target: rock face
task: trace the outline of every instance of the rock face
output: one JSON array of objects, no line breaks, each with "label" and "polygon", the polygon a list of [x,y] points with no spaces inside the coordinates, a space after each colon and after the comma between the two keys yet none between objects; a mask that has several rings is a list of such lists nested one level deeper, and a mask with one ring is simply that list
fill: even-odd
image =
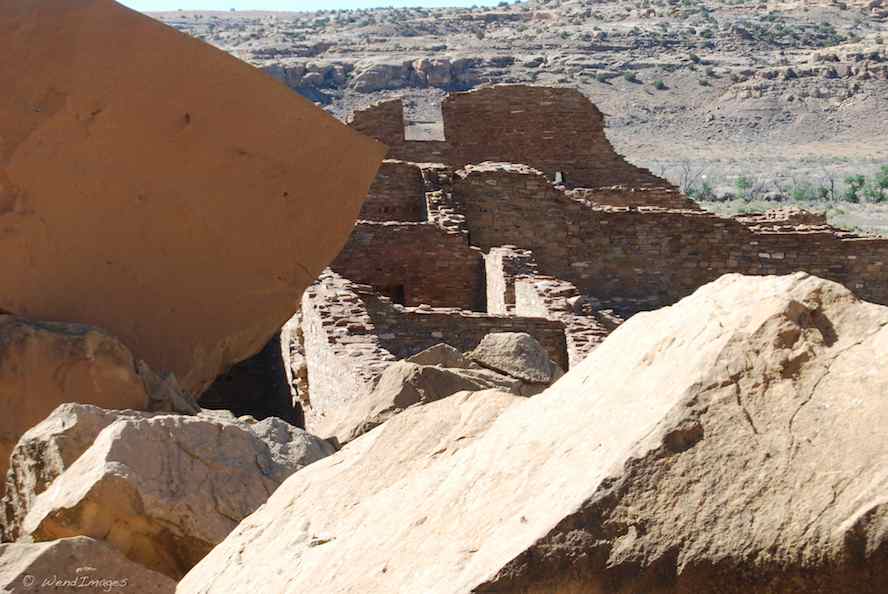
[{"label": "rock face", "polygon": [[121,553],[105,543],[86,537],[73,537],[47,543],[29,544],[0,544],[0,590],[7,593],[47,592],[93,594],[112,592],[125,592],[139,594],[173,594],[177,584],[168,577],[149,570],[127,559]]},{"label": "rock face", "polygon": [[[818,594],[883,592],[888,579],[888,521],[884,497],[888,483],[888,371],[881,360],[888,345],[888,308],[863,302],[839,285],[800,273],[785,277],[724,276],[671,307],[631,318],[548,392],[512,405],[479,437],[459,442],[454,452],[407,421],[451,405],[449,399],[399,415],[330,458],[295,475],[181,581],[178,593],[281,591],[354,593],[413,592],[506,592],[572,594],[589,592]],[[398,471],[376,473],[380,459]]]},{"label": "rock face", "polygon": [[470,367],[471,362],[465,358],[463,354],[457,349],[449,345],[442,343],[429,348],[406,359],[407,362],[414,363],[420,365],[432,365],[447,368],[466,368]]},{"label": "rock face", "polygon": [[401,361],[392,364],[384,371],[371,395],[349,407],[344,420],[337,424],[333,434],[340,443],[346,443],[382,424],[392,417],[413,406],[424,405],[437,401],[462,391],[474,392],[490,389],[496,389],[522,396],[522,383],[486,370],[450,369],[435,366],[419,365],[405,361]]},{"label": "rock face", "polygon": [[[327,556],[327,547],[338,547],[346,535],[346,524],[358,528],[352,510],[363,501],[375,501],[380,511],[387,506],[398,507],[397,492],[403,487],[406,477],[412,477],[442,458],[449,459],[478,440],[501,413],[524,399],[517,396],[492,390],[472,393],[462,392],[426,406],[411,408],[347,446],[335,455],[300,472],[312,473],[312,478],[299,484],[306,489],[298,499],[314,506],[311,515],[298,519],[278,507],[288,497],[271,499],[268,504],[277,501],[273,508],[246,519],[236,530],[254,542],[271,537],[263,521],[276,514],[281,537],[290,543],[291,551],[276,559],[272,556],[281,552],[277,546],[270,548],[268,556],[253,556],[255,549],[246,549],[244,558],[252,557],[254,575],[248,577],[245,571],[243,583],[218,573],[219,567],[209,559],[226,557],[231,542],[222,543],[204,563],[193,570],[180,585],[180,592],[208,592],[225,591],[230,586],[236,591],[246,591],[248,580],[257,588],[264,581],[272,581],[260,591],[304,592],[302,585],[286,586],[289,569],[276,576],[277,565],[294,567],[315,555]],[[344,563],[329,557],[331,564],[315,577],[323,579],[344,569]],[[391,567],[381,559],[373,574],[388,571]],[[319,584],[319,593],[332,591],[327,584]],[[298,488],[294,482],[288,482],[281,489]],[[377,519],[384,523],[392,507]],[[436,564],[426,559],[423,566]],[[232,566],[230,575],[237,573],[236,567]],[[431,489],[427,497],[435,499]],[[356,584],[353,591],[361,591]],[[337,525],[336,517],[343,522]]]},{"label": "rock face", "polygon": [[540,343],[527,333],[494,333],[486,336],[470,355],[471,359],[482,366],[511,376],[529,383],[543,383],[547,384],[554,380],[559,373]]},{"label": "rock face", "polygon": [[267,75],[222,52],[108,0],[33,0],[0,6],[0,88],[10,90],[0,98],[0,251],[3,255],[3,273],[0,277],[0,310],[30,318],[89,323],[112,332],[157,371],[175,373],[184,388],[195,396],[230,366],[256,353],[296,310],[302,291],[343,246],[385,150],[381,144],[356,134]]},{"label": "rock face", "polygon": [[95,328],[79,324],[33,322],[12,316],[0,316],[0,473],[5,476],[10,453],[21,435],[42,420],[61,403],[70,402],[94,404],[100,407],[162,410],[193,413],[198,410],[193,401],[182,394],[171,378],[161,377],[135,358],[126,346],[115,338]]},{"label": "rock face", "polygon": [[218,412],[210,418],[163,415],[140,418],[120,418],[100,432],[94,443],[43,492],[35,499],[23,522],[22,533],[38,541],[80,535],[106,540],[132,560],[171,577],[180,577],[233,529],[239,521],[257,509],[286,478],[299,469],[334,452],[332,446],[274,417],[252,425],[224,420]]},{"label": "rock face", "polygon": [[71,403],[61,405],[44,420],[24,434],[15,446],[10,457],[3,504],[4,521],[0,533],[4,542],[15,541],[19,536],[19,529],[36,496],[43,492],[92,445],[101,431],[120,418],[148,418],[151,414],[132,411],[108,410],[96,406]]}]

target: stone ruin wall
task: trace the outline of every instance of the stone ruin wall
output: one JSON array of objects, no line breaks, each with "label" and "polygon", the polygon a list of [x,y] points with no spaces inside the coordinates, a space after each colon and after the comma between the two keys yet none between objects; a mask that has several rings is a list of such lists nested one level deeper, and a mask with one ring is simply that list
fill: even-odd
[{"label": "stone ruin wall", "polygon": [[[563,368],[577,364],[629,315],[673,303],[724,273],[781,274],[802,270],[841,282],[868,300],[888,304],[888,281],[885,277],[888,239],[862,238],[830,228],[822,218],[793,212],[727,219],[702,210],[668,184],[622,161],[604,137],[600,112],[571,90],[501,87],[449,97],[443,108],[447,141],[405,141],[401,102],[387,102],[355,115],[353,126],[390,144],[392,160],[385,161],[346,248],[303,300],[302,350],[306,357],[311,408],[321,415],[369,392],[388,364],[442,342],[470,351],[487,332],[524,331],[536,336]],[[576,127],[580,143],[573,133],[552,134],[551,123],[578,120],[587,123]],[[553,183],[554,171],[564,171],[568,186]],[[579,179],[592,187],[569,187]]]},{"label": "stone ruin wall", "polygon": [[604,116],[593,103],[575,89],[511,85],[485,88],[470,92],[449,95],[442,104],[445,141],[406,141],[404,133],[404,112],[401,100],[386,101],[354,114],[350,126],[389,145],[389,158],[418,163],[443,163],[455,169],[488,161],[524,164],[542,171],[550,180],[554,180],[557,172],[562,172],[566,186],[578,188],[613,188],[600,193],[600,200],[612,199],[621,204],[631,199],[620,196],[623,189],[650,189],[650,193],[641,193],[631,198],[637,205],[639,200],[650,199],[653,205],[689,208],[696,207],[667,182],[645,169],[629,164],[616,152],[604,133]]},{"label": "stone ruin wall", "polygon": [[[536,265],[531,252],[509,245],[491,248],[485,256],[485,265],[488,312],[501,315],[514,315],[516,304],[515,284],[517,278],[524,276],[534,276],[538,274]],[[548,317],[543,314],[520,314],[523,315]]]},{"label": "stone ruin wall", "polygon": [[492,165],[463,169],[454,179],[454,192],[460,194],[472,243],[485,251],[508,243],[532,251],[541,273],[573,282],[581,292],[603,299],[640,299],[644,309],[670,304],[726,273],[783,274],[801,270],[843,283],[867,300],[888,304],[888,238],[862,238],[826,227],[775,227],[751,225],[703,211],[645,208],[598,207],[583,203],[554,188],[543,175],[528,168]]},{"label": "stone ruin wall", "polygon": [[421,169],[412,164],[387,159],[381,166],[377,176],[370,188],[358,218],[367,221],[389,221],[422,222],[428,219],[425,201],[420,198],[425,194],[425,183]]},{"label": "stone ruin wall", "polygon": [[308,370],[308,399],[312,405],[308,415],[324,415],[370,393],[382,372],[391,362],[411,356],[442,342],[449,344],[462,351],[473,350],[484,336],[493,332],[527,332],[541,342],[553,360],[566,369],[569,362],[563,324],[557,320],[491,315],[452,308],[407,308],[394,304],[387,298],[379,296],[373,287],[352,282],[328,270],[305,294],[302,303],[303,329],[301,351],[305,353]]},{"label": "stone ruin wall", "polygon": [[359,284],[373,285],[381,293],[406,306],[418,306],[424,304],[437,307],[453,307],[484,312],[484,266],[481,251],[468,246],[464,236],[457,232],[448,232],[435,225],[426,223],[378,222],[361,222],[357,224],[346,246],[331,265],[333,271]]}]

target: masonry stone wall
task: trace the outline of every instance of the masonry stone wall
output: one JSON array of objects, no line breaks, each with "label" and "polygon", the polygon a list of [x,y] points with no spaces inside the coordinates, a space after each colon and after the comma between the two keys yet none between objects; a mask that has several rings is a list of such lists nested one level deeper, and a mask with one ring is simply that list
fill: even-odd
[{"label": "masonry stone wall", "polygon": [[564,324],[567,350],[570,368],[577,365],[615,329],[624,321],[615,311],[602,309],[581,294],[573,284],[553,277],[535,276],[522,276],[516,278],[514,287],[516,302],[514,312],[520,316],[537,316],[560,321]]},{"label": "masonry stone wall", "polygon": [[800,270],[841,282],[868,300],[888,304],[888,238],[863,238],[822,226],[787,227],[753,225],[699,210],[599,207],[583,202],[553,187],[540,173],[526,168],[488,164],[459,171],[454,180],[454,193],[460,195],[471,243],[485,251],[507,242],[533,252],[541,273],[573,282],[581,292],[603,299],[641,300],[654,307],[673,303],[698,287],[730,272],[761,275],[789,273]]},{"label": "masonry stone wall", "polygon": [[309,428],[320,419],[366,396],[371,392],[384,369],[394,361],[411,356],[439,343],[447,343],[462,351],[473,350],[486,334],[494,332],[527,332],[539,340],[554,361],[566,369],[568,358],[563,324],[557,320],[490,315],[451,308],[405,308],[378,294],[371,286],[354,283],[328,270],[305,292],[302,302],[302,350],[307,361],[309,402],[306,412]]},{"label": "masonry stone wall", "polygon": [[388,158],[419,163],[448,163],[450,148],[446,142],[440,141],[426,141],[406,140],[403,102],[399,99],[395,99],[378,103],[364,110],[355,112],[349,122],[350,127],[368,136],[378,139],[389,147]]},{"label": "masonry stone wall", "polygon": [[[507,315],[515,313],[515,284],[516,278],[522,275],[536,274],[536,267],[530,251],[520,249],[515,246],[503,246],[490,249],[485,256],[486,283],[487,293],[487,311],[494,314]],[[537,315],[541,317],[547,317],[544,312],[540,314],[520,314],[523,315]]]},{"label": "masonry stone wall", "polygon": [[358,218],[362,220],[375,221],[404,221],[421,222],[427,220],[425,192],[425,185],[422,170],[413,164],[392,160],[387,160],[382,163],[376,178],[371,186]]},{"label": "masonry stone wall", "polygon": [[341,410],[353,402],[369,395],[379,375],[395,358],[381,346],[379,339],[373,331],[373,323],[353,285],[326,270],[317,282],[306,290],[302,299],[302,349],[308,371],[308,405],[304,408],[308,428],[317,424],[319,417],[333,411]]},{"label": "masonry stone wall", "polygon": [[[630,164],[617,154],[605,135],[603,113],[576,89],[541,87],[522,85],[502,85],[449,95],[442,103],[445,141],[426,142],[405,140],[403,106],[399,100],[385,102],[354,114],[350,125],[363,133],[379,139],[390,147],[389,158],[407,161],[444,163],[456,168],[487,161],[525,164],[540,170],[552,181],[559,172],[567,186],[590,188],[621,186],[633,188],[675,188],[647,170]],[[665,200],[666,194],[661,194],[656,200]]]},{"label": "masonry stone wall", "polygon": [[382,329],[380,336],[382,344],[399,359],[408,357],[437,344],[444,342],[462,351],[473,350],[487,334],[499,332],[525,332],[533,336],[544,346],[551,359],[566,369],[568,361],[563,324],[558,321],[537,317],[502,316],[459,310],[445,310],[429,308],[401,308],[377,299],[367,299],[368,307],[377,328]]},{"label": "masonry stone wall", "polygon": [[355,227],[345,247],[330,266],[335,272],[357,283],[371,285],[381,293],[407,306],[426,304],[431,306],[454,307],[484,312],[485,295],[483,258],[480,251],[468,246],[462,233],[446,231],[436,225],[425,223],[375,222],[359,222]]},{"label": "masonry stone wall", "polygon": [[590,205],[605,206],[639,207],[648,206],[664,208],[694,210],[700,210],[700,206],[676,189],[669,187],[643,187],[639,188],[622,186],[616,186],[608,188],[587,189],[583,188],[568,190],[567,194],[575,199],[589,203]]}]

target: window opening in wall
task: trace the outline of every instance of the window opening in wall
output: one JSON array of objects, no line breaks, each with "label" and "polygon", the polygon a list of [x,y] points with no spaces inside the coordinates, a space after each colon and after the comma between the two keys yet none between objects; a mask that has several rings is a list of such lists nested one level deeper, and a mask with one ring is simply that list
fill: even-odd
[{"label": "window opening in wall", "polygon": [[406,97],[402,100],[404,117],[405,141],[445,141],[443,114],[441,106],[443,97],[434,95],[432,96],[422,96]]},{"label": "window opening in wall", "polygon": [[387,297],[395,304],[406,306],[406,293],[404,285],[393,285],[391,286],[385,286],[378,289],[381,295]]}]

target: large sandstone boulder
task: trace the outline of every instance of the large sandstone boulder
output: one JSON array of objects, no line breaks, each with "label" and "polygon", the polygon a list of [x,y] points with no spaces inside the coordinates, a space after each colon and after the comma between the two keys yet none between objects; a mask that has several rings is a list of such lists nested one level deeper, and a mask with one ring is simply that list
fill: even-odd
[{"label": "large sandstone boulder", "polygon": [[3,524],[0,528],[3,543],[18,539],[21,524],[36,497],[43,492],[94,443],[95,439],[104,428],[121,418],[148,418],[151,414],[134,411],[108,410],[96,406],[71,403],[61,405],[44,420],[26,432],[17,443],[10,457],[3,501]]},{"label": "large sandstone boulder", "polygon": [[38,541],[81,535],[108,541],[132,560],[171,577],[180,577],[228,534],[245,517],[257,509],[286,478],[303,467],[334,452],[332,446],[274,417],[255,424],[226,420],[219,412],[211,416],[194,417],[159,415],[134,418],[125,415],[102,430],[93,444],[44,491],[35,498],[22,524],[21,533]]},{"label": "large sandstone boulder", "polygon": [[380,425],[392,417],[411,407],[429,404],[462,391],[472,392],[495,389],[520,395],[522,390],[521,382],[486,370],[454,369],[422,365],[404,361],[392,364],[384,371],[374,389],[369,396],[354,403],[342,416],[342,420],[334,425],[333,435],[341,443],[346,443]]},{"label": "large sandstone boulder", "polygon": [[[888,344],[888,308],[862,302],[838,285],[800,273],[785,277],[725,276],[671,307],[634,316],[545,394],[513,404],[485,432],[454,452],[445,448],[430,457],[416,445],[425,435],[403,424],[407,412],[354,442],[336,455],[295,475],[180,582],[178,593],[251,592],[383,593],[402,592],[629,593],[820,594],[884,592],[888,579],[888,398],[888,370],[883,361]],[[386,453],[373,453],[404,470],[368,487],[363,480],[376,474],[368,453],[383,447]],[[413,411],[422,415],[446,400]]]},{"label": "large sandstone boulder", "polygon": [[11,316],[0,315],[0,474],[5,477],[10,453],[22,434],[45,418],[60,404],[70,402],[93,404],[101,407],[193,413],[199,410],[193,400],[180,392],[173,378],[161,377],[132,355],[128,348],[117,339],[100,330],[80,324],[34,322]]},{"label": "large sandstone boulder", "polygon": [[343,246],[384,153],[383,145],[359,135],[262,72],[202,42],[109,0],[31,0],[0,3],[0,226],[0,310],[28,318],[88,323],[109,330],[159,373],[174,372],[187,392],[197,395],[228,367],[256,353],[297,309],[301,293]]},{"label": "large sandstone boulder", "polygon": [[470,359],[482,366],[511,376],[529,383],[547,384],[557,379],[561,374],[556,365],[551,362],[545,349],[535,338],[526,333],[507,332],[487,334],[469,355]]},{"label": "large sandstone boulder", "polygon": [[463,369],[471,367],[471,362],[457,349],[447,344],[441,343],[405,359],[408,362],[420,365],[430,365],[451,368]]},{"label": "large sandstone boulder", "polygon": [[15,594],[46,592],[76,594],[107,594],[111,592],[125,592],[129,594],[173,594],[177,583],[168,577],[145,568],[129,560],[118,551],[105,543],[85,537],[73,537],[46,543],[0,545],[0,592]]}]

